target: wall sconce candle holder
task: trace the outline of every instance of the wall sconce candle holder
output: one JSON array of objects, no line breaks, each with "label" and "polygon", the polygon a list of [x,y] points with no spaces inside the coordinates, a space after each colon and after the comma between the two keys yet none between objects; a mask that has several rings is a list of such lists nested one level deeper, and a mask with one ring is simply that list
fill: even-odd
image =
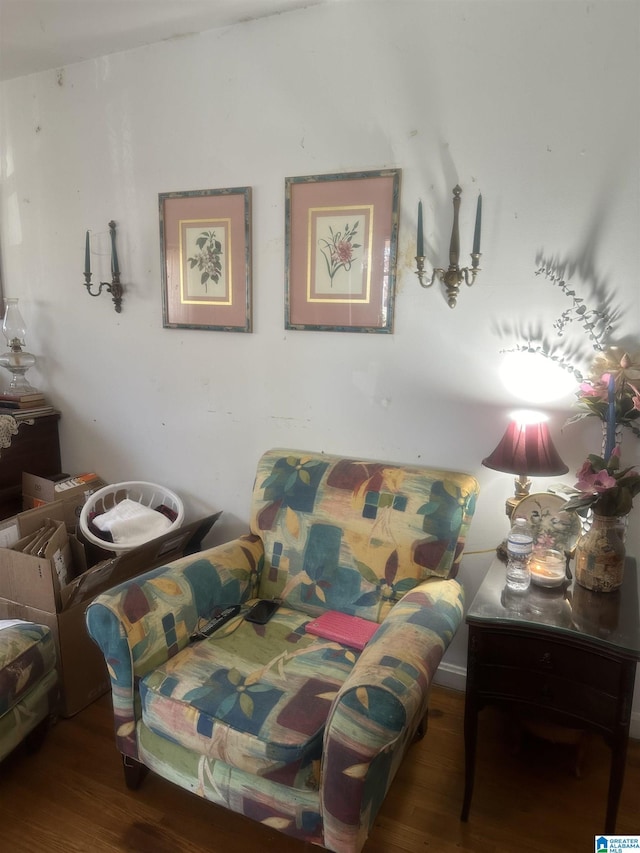
[{"label": "wall sconce candle holder", "polygon": [[480,271],[479,262],[481,257],[480,248],[480,242],[482,207],[482,197],[479,193],[477,204],[471,267],[460,268],[459,264],[460,250],[459,225],[459,211],[462,191],[460,186],[456,185],[453,190],[453,204],[454,214],[449,253],[449,265],[448,269],[440,268],[434,268],[429,281],[425,266],[424,241],[422,214],[422,201],[419,202],[418,215],[417,249],[416,262],[417,268],[416,272],[421,286],[425,288],[431,287],[437,279],[445,286],[448,305],[453,309],[456,305],[460,287],[463,281],[469,286],[473,285],[477,275]]},{"label": "wall sconce candle holder", "polygon": [[86,232],[85,253],[85,266],[84,275],[85,281],[84,285],[87,289],[90,296],[99,296],[104,288],[111,294],[115,310],[118,314],[122,312],[122,300],[124,289],[120,281],[120,275],[119,266],[116,248],[116,223],[112,220],[108,224],[110,230],[111,246],[111,264],[112,282],[100,282],[97,292],[92,292],[91,287],[91,281],[92,275],[90,267],[90,236],[89,231]]}]

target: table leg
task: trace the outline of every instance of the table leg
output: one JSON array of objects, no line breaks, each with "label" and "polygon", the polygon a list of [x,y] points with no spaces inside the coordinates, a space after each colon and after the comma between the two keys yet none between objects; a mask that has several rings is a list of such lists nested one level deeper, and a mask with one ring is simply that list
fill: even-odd
[{"label": "table leg", "polygon": [[464,728],[465,762],[465,782],[463,802],[461,816],[461,821],[467,821],[470,809],[474,783],[477,736],[477,729],[479,706],[476,696],[476,660],[479,640],[474,629],[470,628],[468,645],[467,664],[467,673],[465,697]]},{"label": "table leg", "polygon": [[635,662],[625,666],[621,681],[618,708],[618,722],[610,740],[610,745],[612,753],[605,823],[605,833],[609,835],[615,834],[615,827],[619,802],[623,785],[628,742],[628,736],[635,678]]},{"label": "table leg", "polygon": [[618,807],[623,784],[627,747],[627,737],[621,738],[616,737],[612,745],[612,755],[605,823],[605,834],[610,835],[615,834],[615,829]]}]

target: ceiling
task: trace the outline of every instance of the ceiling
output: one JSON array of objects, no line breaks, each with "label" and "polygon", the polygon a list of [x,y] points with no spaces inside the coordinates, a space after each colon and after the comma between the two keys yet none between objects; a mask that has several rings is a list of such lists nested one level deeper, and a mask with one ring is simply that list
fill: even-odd
[{"label": "ceiling", "polygon": [[205,30],[223,27],[304,7],[334,2],[339,0],[0,0],[0,81],[39,72]]}]

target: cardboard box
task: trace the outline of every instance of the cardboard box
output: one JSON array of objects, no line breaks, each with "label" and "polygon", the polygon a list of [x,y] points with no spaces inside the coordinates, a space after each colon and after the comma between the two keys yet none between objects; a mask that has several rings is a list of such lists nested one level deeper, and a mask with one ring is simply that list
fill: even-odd
[{"label": "cardboard box", "polygon": [[24,512],[0,524],[0,568],[0,618],[17,618],[48,625],[56,641],[62,698],[62,716],[72,716],[108,690],[109,680],[103,655],[88,635],[85,625],[85,611],[90,602],[100,593],[139,574],[201,549],[203,540],[221,513],[209,516],[170,532],[129,552],[107,559],[88,569],[84,564],[84,549],[72,533],[67,537],[73,563],[80,571],[66,584],[60,583],[54,560],[31,556],[6,547],[21,536],[38,528],[47,516],[59,521],[64,520],[65,502],[55,502],[44,507]]},{"label": "cardboard box", "polygon": [[40,501],[40,505],[60,500],[71,500],[84,495],[87,490],[95,491],[107,484],[95,473],[88,473],[75,476],[64,476],[63,479],[39,476],[23,472],[22,479],[22,488],[23,496],[29,496],[36,500]]},{"label": "cardboard box", "polygon": [[40,507],[53,502],[60,501],[65,503],[65,519],[68,526],[76,525],[82,506],[85,502],[87,494],[94,492],[106,485],[104,480],[94,473],[81,474],[74,477],[66,476],[62,479],[43,477],[23,472],[22,477],[22,506],[24,511]]}]

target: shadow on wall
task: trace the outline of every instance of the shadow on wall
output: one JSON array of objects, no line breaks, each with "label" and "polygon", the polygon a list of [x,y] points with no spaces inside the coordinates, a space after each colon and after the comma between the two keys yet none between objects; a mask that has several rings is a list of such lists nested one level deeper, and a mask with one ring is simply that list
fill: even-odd
[{"label": "shadow on wall", "polygon": [[[624,178],[611,175],[602,181],[598,201],[593,207],[590,219],[585,224],[584,235],[574,251],[550,253],[540,248],[535,255],[536,275],[542,275],[554,285],[559,286],[570,301],[569,306],[553,324],[553,332],[546,331],[541,321],[524,318],[515,321],[509,320],[495,321],[493,329],[501,339],[510,338],[517,342],[512,349],[540,352],[571,372],[579,365],[590,367],[595,352],[612,345],[611,339],[627,310],[616,297],[615,284],[599,271],[597,257],[605,228],[612,218],[611,212],[613,187],[617,184],[621,186]],[[638,349],[638,340],[617,339],[615,345],[633,351]],[[579,338],[572,334],[571,324],[582,325],[582,334]],[[580,280],[580,285],[567,285],[572,279]]]},{"label": "shadow on wall", "polygon": [[[537,253],[535,275],[544,277],[553,286],[558,287],[567,298],[568,306],[552,324],[552,331],[545,329],[541,320],[522,318],[515,321],[502,319],[493,321],[493,331],[502,339],[511,338],[516,343],[501,352],[520,351],[540,353],[581,379],[581,367],[589,367],[596,353],[610,345],[610,339],[624,313],[624,309],[607,287],[606,278],[598,276],[588,249],[585,254],[573,257],[548,256],[541,250]],[[567,284],[576,274],[585,283],[586,296],[581,295],[579,286]],[[573,325],[582,327],[582,337],[566,336],[567,330]],[[636,349],[638,345],[637,341],[619,340],[615,344],[624,348]]]}]

